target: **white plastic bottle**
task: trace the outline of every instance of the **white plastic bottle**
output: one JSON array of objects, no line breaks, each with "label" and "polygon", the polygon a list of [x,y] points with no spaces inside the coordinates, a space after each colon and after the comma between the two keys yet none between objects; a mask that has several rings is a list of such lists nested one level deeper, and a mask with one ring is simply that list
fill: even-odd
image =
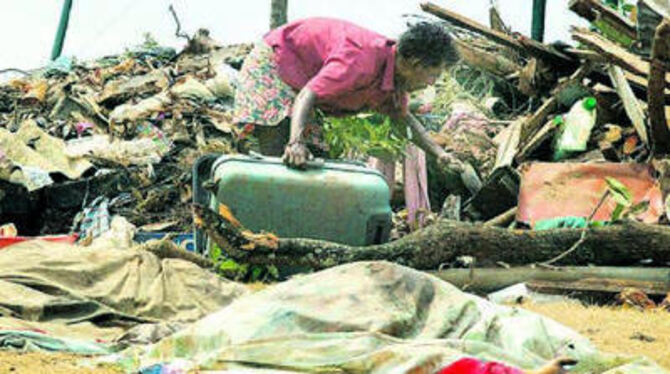
[{"label": "white plastic bottle", "polygon": [[564,117],[564,122],[563,127],[557,142],[555,151],[557,156],[572,152],[580,152],[586,150],[588,141],[592,130],[596,122],[596,107],[597,103],[595,98],[591,97],[587,97],[575,103],[571,109]]}]

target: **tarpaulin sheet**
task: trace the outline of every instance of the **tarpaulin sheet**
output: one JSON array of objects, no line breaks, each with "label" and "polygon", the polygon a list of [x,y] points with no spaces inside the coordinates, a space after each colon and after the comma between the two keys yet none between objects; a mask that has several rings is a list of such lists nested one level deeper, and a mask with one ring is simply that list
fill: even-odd
[{"label": "tarpaulin sheet", "polygon": [[[434,276],[398,265],[384,262],[364,262],[345,265],[304,276],[300,276],[239,299],[223,309],[156,343],[145,347],[135,347],[103,359],[108,362],[121,363],[128,372],[150,367],[155,372],[183,373],[193,368],[226,372],[266,373],[270,370],[307,373],[432,373],[465,356],[498,361],[520,368],[534,368],[561,354],[591,362],[603,363],[598,373],[615,373],[609,369],[617,368],[621,374],[646,372],[659,373],[665,372],[643,359],[621,359],[608,361],[598,353],[587,339],[552,320],[522,309],[501,306],[463,292]],[[633,369],[621,365],[634,365]]]},{"label": "tarpaulin sheet", "polygon": [[95,247],[86,248],[68,244],[38,241],[32,241],[12,245],[0,251],[0,315],[28,321],[68,324],[87,322],[108,326],[118,323],[128,327],[143,322],[167,321],[182,322],[194,321],[227,305],[236,298],[246,293],[244,286],[226,280],[192,263],[177,259],[161,259],[150,252],[134,249],[120,249]]},{"label": "tarpaulin sheet", "polygon": [[[646,164],[604,163],[533,163],[523,166],[519,198],[518,221],[528,223],[533,227],[536,221],[560,217],[589,217],[607,189],[606,177],[611,177],[622,183],[630,190],[634,203],[649,201],[649,208],[636,218],[648,223],[656,223],[663,212],[662,194],[658,183],[653,176],[653,168]],[[593,218],[595,220],[609,220],[616,205],[615,200],[610,198],[598,210]]]}]

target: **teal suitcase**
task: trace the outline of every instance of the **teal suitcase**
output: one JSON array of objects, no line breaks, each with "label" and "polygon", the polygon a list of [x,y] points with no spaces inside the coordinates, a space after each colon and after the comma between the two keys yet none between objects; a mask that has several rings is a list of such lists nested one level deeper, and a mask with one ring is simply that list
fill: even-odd
[{"label": "teal suitcase", "polygon": [[[284,238],[305,238],[318,239],[356,246],[379,244],[388,241],[391,227],[390,190],[383,176],[378,172],[359,163],[345,162],[331,162],[311,163],[306,170],[291,169],[282,164],[279,158],[236,155],[232,156],[222,156],[215,160],[205,160],[204,167],[197,162],[194,168],[194,200],[201,202],[208,200],[208,206],[216,212],[219,204],[227,205],[235,217],[247,228],[255,232],[266,231]],[[209,169],[210,192],[206,198],[202,196],[201,182],[203,178],[202,168]],[[196,234],[196,246],[202,249],[204,237]]]}]

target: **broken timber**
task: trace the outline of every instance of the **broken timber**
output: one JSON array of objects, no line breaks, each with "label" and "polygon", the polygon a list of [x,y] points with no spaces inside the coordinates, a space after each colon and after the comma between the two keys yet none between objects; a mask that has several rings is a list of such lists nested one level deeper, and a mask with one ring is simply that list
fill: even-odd
[{"label": "broken timber", "polygon": [[620,15],[615,11],[598,0],[571,0],[569,4],[569,9],[591,22],[595,22],[602,21],[609,27],[615,30],[629,39],[633,40],[637,40],[637,32],[635,24],[634,24]]},{"label": "broken timber", "polygon": [[559,67],[568,69],[576,67],[579,62],[553,48],[544,44],[528,38],[516,38],[502,32],[494,30],[466,17],[450,11],[432,3],[428,2],[420,5],[422,10],[455,25],[480,34],[496,42],[515,49],[519,51],[524,51],[530,55],[544,60],[553,64]]},{"label": "broken timber", "polygon": [[647,136],[646,119],[644,113],[640,104],[633,92],[625,77],[623,70],[619,66],[609,65],[608,72],[613,84],[618,94],[622,100],[624,108],[634,127],[641,140],[648,145],[649,141]]},{"label": "broken timber", "polygon": [[[646,77],[650,74],[650,64],[637,56],[594,32],[581,28],[575,28],[572,32],[573,39],[587,45],[594,50],[600,53],[611,62],[629,71],[641,76]],[[670,80],[670,75],[666,75],[666,85]]]}]

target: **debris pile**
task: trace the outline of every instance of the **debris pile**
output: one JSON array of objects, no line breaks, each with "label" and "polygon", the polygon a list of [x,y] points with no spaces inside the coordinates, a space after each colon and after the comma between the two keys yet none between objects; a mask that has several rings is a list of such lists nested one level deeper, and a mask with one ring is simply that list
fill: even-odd
[{"label": "debris pile", "polygon": [[0,211],[5,221],[15,223],[21,234],[32,235],[69,232],[75,216],[101,197],[107,198],[104,210],[123,215],[138,226],[161,223],[161,229],[190,232],[192,219],[188,206],[191,201],[191,168],[198,156],[209,153],[232,153],[235,130],[230,119],[237,71],[252,46],[240,45],[217,47],[202,30],[181,53],[159,46],[149,38],[144,44],[123,54],[81,63],[63,56],[43,69],[0,86],[0,182],[3,195],[0,199]]},{"label": "debris pile", "polygon": [[[474,164],[485,181],[482,189],[462,203],[462,220],[487,221],[505,214],[504,224],[544,225],[543,220],[553,219],[555,226],[574,216],[615,222],[624,208],[633,208],[628,217],[650,223],[664,221],[667,192],[665,156],[670,152],[670,129],[667,117],[670,77],[667,73],[670,7],[662,2],[642,0],[635,6],[622,2],[602,2],[598,0],[572,0],[567,7],[591,23],[590,29],[574,27],[571,31],[576,47],[561,43],[545,44],[514,33],[504,23],[495,7],[491,7],[491,28],[431,3],[422,4],[422,10],[444,21],[454,37],[464,64],[490,78],[493,96],[479,97],[478,107],[461,108],[435,94],[430,104],[434,114],[442,115],[444,126],[434,137],[436,141]],[[445,181],[433,175],[433,184],[442,189],[442,201],[449,194],[457,194],[455,187],[444,192]],[[451,75],[460,82],[458,70]],[[500,198],[511,194],[513,199]]]}]

